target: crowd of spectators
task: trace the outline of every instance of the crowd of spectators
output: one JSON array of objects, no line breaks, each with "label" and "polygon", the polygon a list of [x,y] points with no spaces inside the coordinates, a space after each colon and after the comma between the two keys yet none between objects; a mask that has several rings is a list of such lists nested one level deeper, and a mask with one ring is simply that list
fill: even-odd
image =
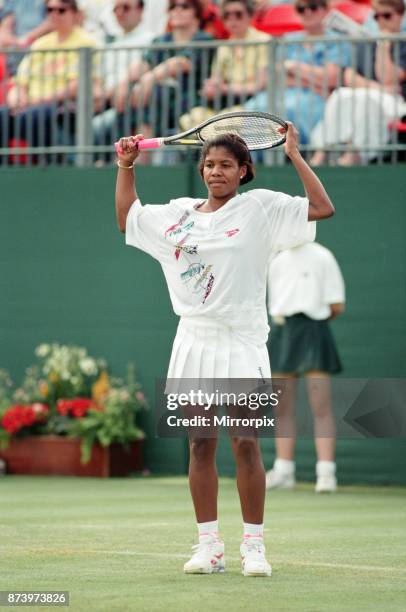
[{"label": "crowd of spectators", "polygon": [[[49,146],[55,144],[53,137],[61,119],[65,124],[70,133],[74,131],[75,113],[74,103],[77,96],[79,69],[77,54],[73,50],[82,47],[96,47],[96,40],[79,25],[78,7],[75,0],[45,0],[46,20],[38,25],[31,33],[45,27],[48,33],[38,37],[31,45],[31,54],[17,56],[20,61],[7,96],[7,103],[0,107],[0,128],[3,145],[18,136],[28,139],[33,146]],[[100,98],[100,80],[94,75],[94,87],[95,99]],[[11,15],[13,27],[18,14],[7,14],[6,19]],[[64,112],[60,112],[63,106]]]},{"label": "crowd of spectators", "polygon": [[[376,157],[378,153],[376,147],[385,143],[390,122],[406,114],[406,41],[401,43],[396,50],[389,40],[382,40],[370,46],[368,55],[363,48],[358,49],[356,67],[348,66],[343,73],[343,86],[333,91],[327,100],[323,117],[313,131],[311,137],[311,142],[317,150],[309,161],[315,166],[325,162],[326,157],[323,146],[344,143],[353,145],[354,149],[343,153],[338,160],[340,166],[349,166],[363,162],[367,162]],[[400,34],[405,11],[403,0],[373,0],[374,17],[382,34]]]},{"label": "crowd of spectators", "polygon": [[[286,33],[285,38],[290,42],[281,49],[278,59],[278,65],[281,72],[279,82],[283,82],[284,98],[282,104],[282,113],[288,120],[293,122],[299,131],[301,142],[307,144],[310,138],[310,131],[322,118],[326,98],[340,83],[342,69],[351,64],[351,55],[349,45],[344,42],[335,42],[336,34],[332,31],[325,28],[324,23],[328,10],[327,0],[295,0],[295,7],[303,27],[303,32]],[[268,104],[267,92],[261,92],[246,104],[246,110],[266,112]],[[311,37],[323,37],[324,41],[318,41],[312,44],[299,44],[295,41],[304,35]],[[333,37],[333,41],[328,40]]]},{"label": "crowd of spectators", "polygon": [[[208,42],[213,37],[201,29],[201,21],[203,10],[200,0],[172,0],[168,10],[167,32],[152,39],[152,43],[165,45],[162,49],[155,50],[147,47],[142,56],[129,64],[127,75],[120,83],[110,109],[95,117],[93,123],[96,143],[104,142],[114,134],[139,129],[146,135],[158,129],[163,123],[167,129],[174,129],[180,113],[184,112],[194,104],[197,95],[203,85],[204,65],[211,65],[214,49],[207,50],[206,63],[203,58],[204,52],[200,49],[193,50],[187,45],[191,43]],[[180,48],[172,45],[186,45]],[[125,0],[115,0],[117,4]]]},{"label": "crowd of spectators", "polygon": [[[35,147],[74,143],[79,74],[79,48],[103,49],[92,54],[93,128],[94,145],[108,145],[117,136],[127,131],[142,130],[146,135],[185,128],[219,111],[236,107],[260,111],[277,111],[298,127],[302,144],[310,144],[316,151],[310,160],[315,166],[326,161],[323,147],[346,143],[361,148],[341,156],[338,162],[344,165],[370,161],[376,154],[374,148],[388,141],[388,121],[404,115],[406,72],[406,41],[396,45],[387,40],[377,45],[358,45],[355,64],[353,47],[346,41],[337,40],[337,33],[325,27],[325,19],[330,9],[329,0],[290,0],[297,31],[285,33],[271,70],[269,63],[267,13],[279,2],[275,0],[83,0],[0,0],[0,49],[9,51],[0,56],[0,146],[5,147],[22,140]],[[405,29],[404,0],[372,0],[371,10],[365,25],[372,33],[375,28],[384,35],[398,33]],[[370,144],[372,150],[365,155],[362,148]],[[277,107],[270,109],[270,92]],[[221,45],[221,40],[230,40],[232,45]],[[354,125],[354,104],[358,111]],[[300,40],[303,36],[309,37],[306,44]],[[340,122],[332,121],[340,113]],[[361,47],[370,47],[368,54]]]}]

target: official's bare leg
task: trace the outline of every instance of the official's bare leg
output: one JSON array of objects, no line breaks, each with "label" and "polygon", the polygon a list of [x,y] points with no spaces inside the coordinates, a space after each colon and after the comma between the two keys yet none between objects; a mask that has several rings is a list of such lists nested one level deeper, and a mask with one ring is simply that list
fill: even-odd
[{"label": "official's bare leg", "polygon": [[309,401],[312,410],[314,421],[314,432],[316,451],[318,461],[335,461],[335,443],[336,429],[332,406],[331,387],[331,381],[330,376],[326,373],[318,371],[311,371],[306,374],[306,379]]}]

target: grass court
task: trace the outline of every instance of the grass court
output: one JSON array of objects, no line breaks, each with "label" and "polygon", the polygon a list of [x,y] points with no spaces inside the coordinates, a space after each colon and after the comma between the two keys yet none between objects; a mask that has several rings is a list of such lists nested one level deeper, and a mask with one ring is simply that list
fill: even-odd
[{"label": "grass court", "polygon": [[[197,532],[186,478],[89,479],[10,477],[0,478],[0,590],[66,590],[70,592],[70,610],[170,612],[237,611],[324,612],[365,611],[394,612],[404,610],[406,594],[406,489],[358,486],[341,487],[336,495],[316,495],[309,484],[299,485],[296,491],[267,492],[266,517],[267,556],[273,567],[273,578],[245,578],[241,575],[239,553],[242,526],[235,483],[232,479],[220,479],[219,514],[221,533],[226,545],[226,574],[207,576],[187,576],[182,573],[183,564],[191,555],[191,546],[197,542]],[[39,610],[52,609],[44,607],[30,607]]]}]

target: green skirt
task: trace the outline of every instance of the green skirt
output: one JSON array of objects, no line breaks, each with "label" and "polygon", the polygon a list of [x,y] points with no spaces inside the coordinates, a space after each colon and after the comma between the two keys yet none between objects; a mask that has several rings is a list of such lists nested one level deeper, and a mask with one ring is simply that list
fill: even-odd
[{"label": "green skirt", "polygon": [[342,366],[330,328],[327,320],[314,320],[301,313],[285,318],[285,323],[277,324],[272,320],[270,336],[268,342],[272,373],[295,373],[300,375],[312,370],[334,374],[342,371]]}]

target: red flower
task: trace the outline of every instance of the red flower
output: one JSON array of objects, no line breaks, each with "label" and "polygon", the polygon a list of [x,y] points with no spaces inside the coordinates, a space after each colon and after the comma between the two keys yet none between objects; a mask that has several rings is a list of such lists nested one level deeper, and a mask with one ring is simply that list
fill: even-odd
[{"label": "red flower", "polygon": [[86,409],[80,406],[75,406],[74,408],[73,406],[71,413],[74,418],[81,418],[85,415],[86,411]]},{"label": "red flower", "polygon": [[83,417],[92,406],[92,400],[87,398],[76,398],[72,399],[62,399],[58,400],[57,405],[57,409],[60,414],[64,416],[72,415],[75,418],[79,418]]},{"label": "red flower", "polygon": [[35,423],[36,418],[35,417],[35,413],[31,406],[26,406],[22,408],[21,415],[21,419],[24,427],[25,426],[30,426],[34,423]]},{"label": "red flower", "polygon": [[57,410],[62,416],[66,416],[68,414],[70,407],[70,401],[61,399],[57,401]]},{"label": "red flower", "polygon": [[1,426],[9,433],[13,435],[25,427],[29,427],[35,424],[36,422],[40,422],[44,420],[49,409],[47,405],[43,404],[35,404],[31,405],[16,405],[9,408],[4,414],[1,420]]}]

